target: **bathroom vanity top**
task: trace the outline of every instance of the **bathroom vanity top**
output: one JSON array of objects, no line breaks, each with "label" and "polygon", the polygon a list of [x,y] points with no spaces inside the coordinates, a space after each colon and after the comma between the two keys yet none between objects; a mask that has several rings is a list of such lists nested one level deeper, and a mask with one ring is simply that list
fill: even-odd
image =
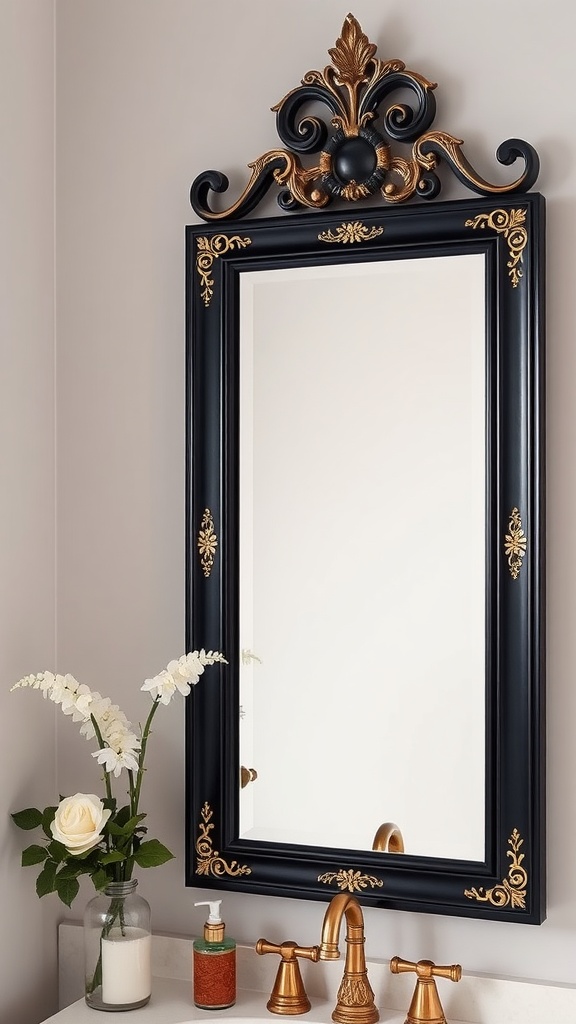
[{"label": "bathroom vanity top", "polygon": [[[154,978],[150,1002],[144,1007],[129,1012],[129,1024],[185,1024],[206,1021],[213,1022],[219,1018],[228,1018],[248,1024],[266,1024],[284,1019],[266,1011],[266,995],[261,992],[241,992],[238,997],[237,1004],[229,1009],[212,1013],[196,1008],[192,1002],[190,982],[164,978]],[[95,1017],[96,1011],[88,1007],[83,1000],[79,1000],[46,1020],[55,1024],[97,1024]],[[311,997],[312,1009],[307,1013],[293,1018],[309,1024],[330,1024],[333,1006],[331,1002]],[[404,1024],[406,1014],[391,1010],[380,1009],[380,1024]],[[463,1024],[451,1018],[450,1024]]]},{"label": "bathroom vanity top", "polygon": [[[151,1000],[146,1006],[128,1013],[127,1024],[199,1024],[224,1018],[230,1024],[280,1024],[281,1017],[266,1010],[278,966],[277,956],[257,956],[253,946],[237,945],[237,966],[239,993],[236,1005],[225,1011],[204,1011],[195,1007],[192,1000],[191,971],[193,942],[191,938],[154,934],[152,942],[152,966],[153,980]],[[576,985],[546,981],[491,977],[467,972],[464,965],[463,977],[457,985],[439,978],[438,991],[448,1024],[509,1024],[513,1021],[534,1024],[552,1021],[556,1024],[573,1024],[576,1020]],[[81,995],[83,987],[83,931],[80,923],[64,922],[59,925],[59,958],[60,1004],[67,1007],[46,1020],[57,1024],[105,1024],[96,1011],[87,1007]],[[404,1024],[414,989],[414,974],[392,975],[388,961],[367,958],[368,974],[380,1015],[380,1024]],[[301,966],[302,977],[313,1008],[293,1019],[304,1024],[331,1024],[331,1016],[342,975],[343,960],[315,964],[303,960]]]}]

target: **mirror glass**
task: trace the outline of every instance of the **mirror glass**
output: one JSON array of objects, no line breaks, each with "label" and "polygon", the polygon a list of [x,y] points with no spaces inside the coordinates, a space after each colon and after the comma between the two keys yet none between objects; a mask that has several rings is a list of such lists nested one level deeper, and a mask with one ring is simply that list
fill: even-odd
[{"label": "mirror glass", "polygon": [[[483,861],[485,854],[485,687],[486,381],[486,253],[472,253],[241,272],[239,287],[239,516],[240,762],[258,776],[241,790],[239,835],[242,839],[370,851],[381,824],[394,821],[401,833],[406,854]],[[318,781],[330,780],[318,800]]]}]

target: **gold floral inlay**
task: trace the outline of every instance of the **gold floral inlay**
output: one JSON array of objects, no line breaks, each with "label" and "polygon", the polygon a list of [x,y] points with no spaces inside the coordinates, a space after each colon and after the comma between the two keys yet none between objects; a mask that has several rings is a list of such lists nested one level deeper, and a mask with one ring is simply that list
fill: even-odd
[{"label": "gold floral inlay", "polygon": [[507,851],[507,855],[511,860],[507,878],[500,884],[486,890],[482,887],[464,890],[464,895],[470,899],[490,903],[493,907],[502,908],[510,905],[514,908],[525,909],[526,891],[528,879],[527,871],[522,865],[525,855],[519,852],[524,841],[515,827],[508,841],[511,849]]},{"label": "gold floral inlay", "polygon": [[212,821],[213,812],[209,805],[206,801],[201,812],[202,820],[199,825],[199,834],[195,846],[198,859],[197,861],[196,874],[201,875],[207,875],[211,874],[220,877],[225,875],[238,876],[251,874],[251,870],[247,865],[240,866],[235,860],[228,864],[218,851],[213,849],[210,833],[215,827]]},{"label": "gold floral inlay", "polygon": [[204,576],[207,578],[210,576],[214,563],[214,559],[218,540],[214,528],[214,522],[210,511],[207,507],[204,511],[198,536],[197,544],[200,557],[200,561]]},{"label": "gold floral inlay", "polygon": [[526,209],[513,209],[509,211],[502,209],[497,209],[488,214],[481,214],[465,222],[465,227],[482,228],[488,227],[503,235],[508,245],[510,258],[507,263],[508,272],[513,288],[517,286],[523,275],[523,271],[520,265],[523,261],[523,252],[529,240],[525,226],[526,214]]},{"label": "gold floral inlay", "polygon": [[351,892],[359,891],[365,889],[369,886],[373,888],[383,886],[383,881],[375,877],[363,874],[359,870],[349,869],[347,870],[341,869],[336,872],[327,872],[317,877],[318,881],[325,884],[331,884],[336,883],[339,889]]},{"label": "gold floral inlay", "polygon": [[251,243],[251,238],[242,238],[238,235],[229,237],[224,234],[219,234],[213,237],[201,236],[197,238],[196,269],[199,275],[202,289],[201,296],[207,308],[210,304],[213,294],[214,279],[210,276],[214,260],[235,247],[244,248]]},{"label": "gold floral inlay", "polygon": [[513,579],[517,579],[522,567],[522,560],[526,553],[527,543],[527,538],[522,527],[522,522],[518,508],[514,507],[511,511],[508,526],[508,532],[505,536],[504,550],[508,560],[509,571]]},{"label": "gold floral inlay", "polygon": [[345,222],[337,228],[334,233],[330,230],[319,233],[317,238],[321,241],[329,243],[355,243],[371,240],[383,234],[385,228],[381,227],[375,227],[369,228],[360,221]]}]

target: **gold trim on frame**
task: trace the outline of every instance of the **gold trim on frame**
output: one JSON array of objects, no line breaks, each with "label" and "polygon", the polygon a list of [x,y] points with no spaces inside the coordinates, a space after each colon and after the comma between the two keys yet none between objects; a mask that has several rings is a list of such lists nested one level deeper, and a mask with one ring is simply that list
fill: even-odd
[{"label": "gold trim on frame", "polygon": [[381,227],[375,227],[369,228],[360,221],[345,222],[337,228],[335,234],[330,230],[319,233],[317,238],[321,241],[329,243],[353,243],[367,241],[371,240],[383,234],[385,228]]},{"label": "gold trim on frame", "polygon": [[349,869],[341,869],[336,872],[327,872],[317,877],[318,881],[325,884],[331,884],[335,882],[339,889],[351,892],[360,891],[370,886],[371,888],[383,886],[383,881],[373,876],[362,874],[359,870]]},{"label": "gold trim on frame", "polygon": [[198,536],[197,544],[200,557],[200,561],[204,576],[207,578],[210,576],[214,563],[214,559],[218,543],[218,539],[214,529],[214,522],[210,511],[207,507],[204,511]]},{"label": "gold trim on frame", "polygon": [[200,293],[206,307],[208,307],[212,298],[214,281],[210,276],[214,260],[235,247],[244,248],[252,242],[248,237],[242,238],[238,235],[229,237],[224,234],[219,234],[213,237],[201,236],[197,238],[197,244],[196,269],[200,277],[200,282],[203,289]]},{"label": "gold trim on frame", "polygon": [[526,869],[522,865],[525,855],[518,852],[524,841],[515,827],[507,843],[512,847],[506,854],[511,860],[507,878],[500,884],[486,891],[483,887],[464,890],[464,895],[470,899],[490,903],[493,907],[502,908],[510,905],[514,908],[525,909],[526,890],[528,881],[528,875]]},{"label": "gold trim on frame", "polygon": [[509,570],[511,575],[514,580],[518,578],[522,565],[522,560],[526,553],[527,543],[527,538],[522,527],[521,517],[518,508],[514,507],[510,514],[508,528],[509,532],[505,535],[504,550],[508,560]]},{"label": "gold trim on frame", "polygon": [[215,827],[211,820],[214,813],[206,801],[201,812],[202,820],[199,825],[199,835],[196,841],[195,847],[198,858],[196,870],[197,875],[214,875],[218,877],[228,875],[236,877],[251,874],[251,870],[247,865],[240,866],[235,860],[229,864],[222,858],[217,850],[213,850],[210,833]]},{"label": "gold trim on frame", "polygon": [[480,214],[474,218],[465,222],[465,227],[480,228],[489,227],[503,235],[509,247],[510,258],[507,264],[508,272],[513,288],[517,286],[523,275],[523,270],[519,265],[523,260],[523,253],[528,241],[528,235],[525,227],[526,209],[512,209],[508,211],[501,209],[497,209],[488,214]]}]

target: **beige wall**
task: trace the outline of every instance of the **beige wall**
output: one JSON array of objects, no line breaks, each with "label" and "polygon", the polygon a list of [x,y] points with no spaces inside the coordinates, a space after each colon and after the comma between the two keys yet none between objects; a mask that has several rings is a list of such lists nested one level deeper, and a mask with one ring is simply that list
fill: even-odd
[{"label": "beige wall", "polygon": [[[246,177],[246,163],[278,143],[270,108],[311,68],[323,67],[349,7],[331,0],[294,0],[288,7],[266,0],[56,0],[57,227],[58,668],[115,697],[133,719],[142,718],[147,705],[138,685],[184,649],[184,225],[195,220],[187,198],[193,176],[211,166],[227,171],[237,192]],[[575,142],[573,137],[572,48],[564,18],[535,0],[409,1],[396,4],[357,0],[353,10],[383,57],[399,56],[412,68],[439,82],[436,125],[466,140],[466,152],[479,171],[491,177],[496,146],[511,135],[528,139],[542,155],[539,188],[548,199],[549,345],[549,915],[541,928],[372,910],[366,912],[368,954],[461,962],[467,970],[575,982],[576,901],[570,859],[576,840],[576,746],[573,742],[576,591],[570,582],[574,543],[571,529],[576,493],[573,459],[576,407],[573,401],[575,296],[571,268],[576,216]],[[143,803],[155,833],[175,851],[177,860],[142,877],[142,888],[153,904],[155,928],[185,934],[198,933],[202,921],[192,904],[203,892],[183,888],[183,713],[177,703],[157,715]],[[14,473],[28,491],[50,476],[48,453],[33,451],[32,442],[51,447],[51,339],[39,334],[48,317],[22,300],[15,309],[34,341],[34,370],[41,396],[34,404],[23,368],[9,396],[17,424]],[[17,589],[26,551],[33,550],[34,583],[41,566],[43,589],[22,594],[17,612],[9,589],[5,617],[22,635],[6,676],[44,667],[52,649],[38,640],[39,623],[49,632],[53,548],[49,522],[37,506],[26,536],[8,547]],[[228,894],[224,906],[230,933],[249,943],[263,935],[308,944],[318,940],[323,904]],[[89,749],[69,721],[59,721],[57,790],[68,792],[98,785]],[[39,188],[28,188],[18,179],[22,217],[12,221],[13,239],[20,242],[22,223],[35,239],[47,214]],[[31,237],[16,281],[36,283],[47,306],[44,281]],[[26,759],[20,757],[16,803],[37,797]],[[22,123],[49,102],[45,93],[23,104]],[[38,709],[38,742],[48,743],[47,707]],[[10,833],[11,880],[18,885],[16,842]],[[10,704],[12,734],[15,719],[14,694]]]},{"label": "beige wall", "polygon": [[[311,68],[323,67],[349,7],[333,0],[295,0],[287,7],[265,0],[222,0],[211,5],[178,0],[59,0],[57,6],[59,467],[59,665],[116,694],[132,716],[142,714],[138,683],[182,650],[184,611],[183,451],[184,225],[196,219],[188,203],[189,184],[198,172],[212,166],[230,172],[238,191],[246,176],[246,163],[277,143],[272,106]],[[573,50],[562,19],[537,2],[403,0],[403,4],[358,0],[353,10],[384,57],[398,56],[439,84],[437,125],[464,139],[468,156],[489,178],[498,144],[513,135],[527,139],[539,150],[543,164],[539,187],[549,200],[549,291],[550,713],[549,918],[541,928],[371,910],[366,913],[369,953],[462,962],[466,969],[575,981],[576,898],[568,859],[576,837],[575,747],[570,738],[576,698],[572,678],[574,631],[562,627],[576,615],[576,595],[567,571],[572,561],[571,511],[576,497],[576,477],[571,458],[576,422],[571,383],[574,373],[572,255],[576,201],[571,73]],[[201,922],[192,905],[199,892],[183,889],[183,725],[178,706],[158,714],[145,801],[158,832],[178,854],[178,860],[141,880],[154,905],[156,927],[184,933],[197,932]],[[230,933],[250,942],[262,934],[312,943],[318,936],[323,905],[233,894],[224,898]],[[60,730],[61,788],[75,786],[77,764],[88,771],[87,756],[72,748],[68,722]]]},{"label": "beige wall", "polygon": [[30,1024],[46,1016],[56,997],[56,906],[35,896],[33,869],[21,870],[20,852],[28,837],[17,830],[8,817],[9,812],[37,802],[42,806],[52,802],[56,791],[54,714],[52,706],[39,707],[36,696],[28,692],[9,694],[9,688],[21,675],[55,663],[55,629],[54,342],[53,4],[48,0],[1,0],[0,5],[0,460],[0,760],[2,780],[0,791],[0,888],[2,955],[0,962],[0,1021],[7,1024]]}]

